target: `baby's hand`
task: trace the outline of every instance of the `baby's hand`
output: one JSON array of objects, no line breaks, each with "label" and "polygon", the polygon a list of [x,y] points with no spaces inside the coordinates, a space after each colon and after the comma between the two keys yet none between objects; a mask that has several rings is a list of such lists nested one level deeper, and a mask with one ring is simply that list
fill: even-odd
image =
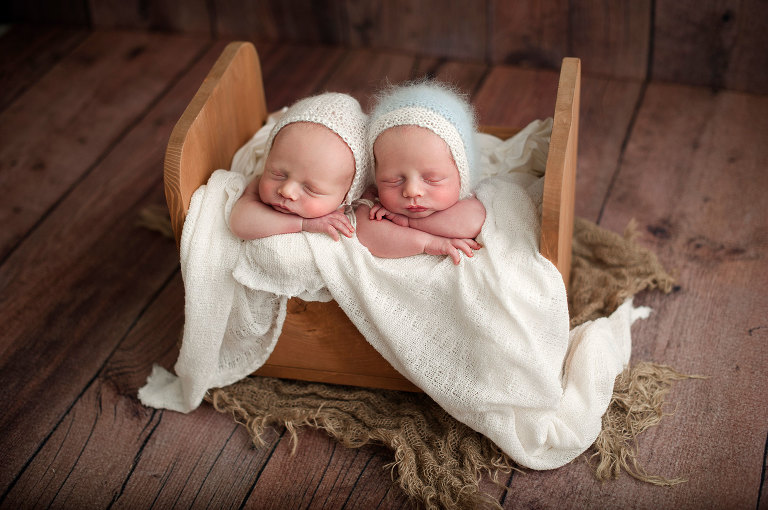
[{"label": "baby's hand", "polygon": [[316,218],[304,218],[302,221],[302,230],[307,232],[326,233],[332,237],[336,241],[340,240],[339,232],[348,237],[352,237],[354,229],[346,215],[343,212],[343,207],[329,214]]},{"label": "baby's hand", "polygon": [[473,257],[473,250],[481,249],[482,245],[473,239],[453,239],[434,236],[431,240],[427,242],[424,252],[433,255],[449,255],[457,266],[460,261],[460,255],[459,250],[469,257]]},{"label": "baby's hand", "polygon": [[406,216],[391,212],[385,208],[380,203],[376,203],[371,209],[369,213],[369,219],[379,221],[385,218],[402,227],[409,227],[409,220]]}]

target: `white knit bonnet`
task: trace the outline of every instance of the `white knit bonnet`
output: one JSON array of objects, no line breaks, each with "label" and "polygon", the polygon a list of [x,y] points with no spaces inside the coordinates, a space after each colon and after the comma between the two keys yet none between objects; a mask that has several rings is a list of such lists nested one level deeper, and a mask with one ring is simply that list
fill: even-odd
[{"label": "white knit bonnet", "polygon": [[355,164],[355,173],[350,187],[344,199],[344,204],[350,204],[362,194],[367,184],[368,164],[368,155],[365,149],[365,136],[367,121],[367,116],[362,110],[357,100],[348,94],[329,92],[318,95],[307,97],[296,102],[280,117],[270,133],[265,146],[264,159],[268,157],[274,139],[279,131],[287,125],[298,122],[309,122],[319,124],[326,127],[335,133],[348,145],[352,152]]},{"label": "white knit bonnet", "polygon": [[478,156],[474,141],[476,123],[474,110],[466,98],[453,90],[447,85],[433,81],[422,81],[392,87],[379,96],[377,104],[370,115],[367,139],[367,147],[372,159],[374,142],[382,132],[395,126],[412,125],[427,128],[442,138],[448,146],[459,172],[461,184],[459,199],[470,197],[478,171]]}]

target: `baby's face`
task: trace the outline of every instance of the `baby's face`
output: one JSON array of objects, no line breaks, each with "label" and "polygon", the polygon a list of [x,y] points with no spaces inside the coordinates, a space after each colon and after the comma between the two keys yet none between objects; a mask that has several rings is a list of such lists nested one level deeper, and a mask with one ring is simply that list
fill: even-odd
[{"label": "baby's face", "polygon": [[350,149],[342,139],[329,129],[321,125],[307,122],[297,122],[284,127],[275,137],[265,165],[264,171],[259,183],[259,196],[262,201],[282,213],[293,214],[306,218],[314,218],[326,215],[336,210],[341,204],[351,185],[355,169],[354,158]]},{"label": "baby's face", "polygon": [[390,211],[413,218],[421,218],[450,207],[458,201],[461,185],[458,170],[447,145],[443,139],[428,129],[416,126],[398,126],[388,129],[380,134],[374,144],[375,170],[375,178],[381,204]]}]

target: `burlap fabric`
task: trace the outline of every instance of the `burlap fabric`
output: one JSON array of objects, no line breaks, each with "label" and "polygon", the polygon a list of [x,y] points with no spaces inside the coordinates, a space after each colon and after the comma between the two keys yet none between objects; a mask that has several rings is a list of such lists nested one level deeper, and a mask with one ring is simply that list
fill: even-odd
[{"label": "burlap fabric", "polygon": [[[421,508],[461,508],[498,507],[498,503],[479,489],[479,480],[484,472],[496,481],[500,475],[518,467],[490,441],[452,418],[425,395],[253,377],[227,387],[210,391],[206,398],[218,411],[229,414],[246,428],[256,445],[262,444],[261,435],[267,427],[286,427],[294,442],[298,440],[298,430],[302,425],[322,429],[343,445],[353,448],[369,444],[382,445],[392,451],[391,469],[395,482]],[[572,327],[586,321],[612,313],[625,299],[641,291],[658,290],[667,294],[674,289],[674,279],[660,264],[654,254],[636,243],[634,226],[630,225],[622,237],[583,219],[577,219],[574,228],[573,261],[569,300]],[[616,477],[623,471],[643,481],[660,485],[670,485],[683,481],[648,474],[637,461],[636,436],[649,427],[658,424],[663,415],[664,398],[674,381],[688,377],[666,366],[649,363],[635,363],[617,378],[612,401],[603,419],[603,430],[590,451],[585,454],[597,477],[601,479]]]}]

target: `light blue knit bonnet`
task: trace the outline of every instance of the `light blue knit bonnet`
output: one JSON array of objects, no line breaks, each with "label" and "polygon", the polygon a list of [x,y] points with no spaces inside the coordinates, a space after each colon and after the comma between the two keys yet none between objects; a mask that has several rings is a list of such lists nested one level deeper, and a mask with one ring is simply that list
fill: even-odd
[{"label": "light blue knit bonnet", "polygon": [[461,181],[460,199],[470,196],[478,173],[479,158],[475,145],[476,122],[474,110],[468,100],[445,84],[434,81],[420,81],[391,87],[379,96],[378,102],[369,117],[367,147],[372,160],[374,142],[382,132],[395,126],[414,125],[429,129],[442,138],[448,146],[458,169]]}]

